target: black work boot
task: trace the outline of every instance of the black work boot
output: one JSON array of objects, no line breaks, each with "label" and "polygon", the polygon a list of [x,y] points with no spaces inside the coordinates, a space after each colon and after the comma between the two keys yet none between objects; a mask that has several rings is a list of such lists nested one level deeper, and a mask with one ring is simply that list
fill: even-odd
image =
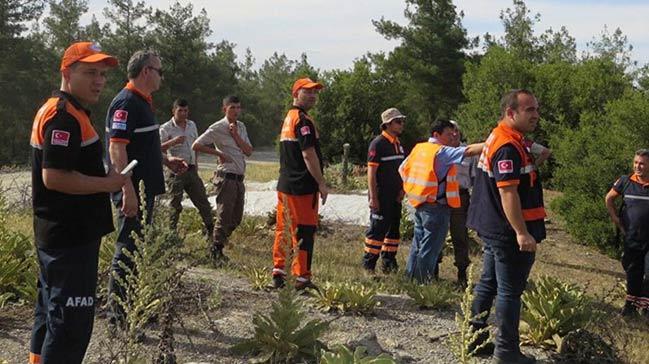
[{"label": "black work boot", "polygon": [[229,258],[223,253],[223,248],[221,247],[213,247],[211,250],[211,260],[213,265],[218,268],[223,266],[227,264],[229,262]]},{"label": "black work boot", "polygon": [[383,259],[382,262],[382,271],[384,274],[388,274],[397,273],[398,269],[398,265],[396,261],[396,259]]},{"label": "black work boot", "polygon": [[272,283],[269,287],[269,288],[274,289],[279,289],[284,287],[285,285],[285,279],[283,275],[281,274],[277,274],[272,276]]},{"label": "black work boot", "polygon": [[496,364],[532,364],[537,362],[535,357],[530,355],[526,355],[522,353],[519,353],[517,357],[513,358],[502,358],[494,357],[493,363]]}]

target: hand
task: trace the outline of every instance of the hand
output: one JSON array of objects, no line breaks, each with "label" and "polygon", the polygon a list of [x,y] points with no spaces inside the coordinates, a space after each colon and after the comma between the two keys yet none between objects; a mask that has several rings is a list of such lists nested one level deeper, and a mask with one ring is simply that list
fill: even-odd
[{"label": "hand", "polygon": [[229,132],[233,137],[238,136],[238,127],[236,123],[230,123],[229,126]]},{"label": "hand", "polygon": [[188,164],[181,158],[172,156],[168,156],[165,162],[165,165],[171,169],[174,174],[179,175],[180,175],[186,172],[188,168]]},{"label": "hand", "polygon": [[116,169],[110,168],[107,175],[105,179],[108,184],[108,192],[115,192],[120,190],[127,182],[131,178],[132,172],[127,173],[125,176],[120,173],[116,172]]},{"label": "hand", "polygon": [[611,218],[614,223],[618,228],[623,235],[626,235],[625,231],[618,216],[612,216]]},{"label": "hand", "polygon": [[175,145],[181,144],[184,143],[185,139],[185,136],[183,135],[179,136],[178,136],[172,139],[172,144]]},{"label": "hand", "polygon": [[374,197],[371,197],[369,201],[369,207],[371,210],[378,211],[380,210],[380,204],[378,198]]},{"label": "hand", "polygon": [[516,236],[517,242],[519,246],[520,251],[525,252],[535,252],[537,247],[537,244],[535,240],[530,234],[526,232],[527,233],[521,234],[517,234]]},{"label": "hand", "polygon": [[126,183],[122,189],[123,193],[121,211],[128,217],[133,217],[137,215],[138,209],[138,200],[132,183]]},{"label": "hand", "polygon": [[221,164],[230,163],[234,162],[233,161],[231,157],[224,153],[219,153],[221,154],[218,154],[219,159]]},{"label": "hand", "polygon": [[319,189],[322,205],[325,205],[329,192],[329,190],[325,183],[321,183],[318,187]]}]

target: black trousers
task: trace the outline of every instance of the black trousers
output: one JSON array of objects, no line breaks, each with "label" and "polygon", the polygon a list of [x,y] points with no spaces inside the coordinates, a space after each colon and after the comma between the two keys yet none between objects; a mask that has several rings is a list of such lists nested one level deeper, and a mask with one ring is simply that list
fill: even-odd
[{"label": "black trousers", "polygon": [[643,249],[635,249],[625,246],[622,258],[622,264],[626,273],[627,299],[633,302],[640,308],[649,308],[644,306],[648,304],[649,300],[649,244]]},{"label": "black trousers", "polygon": [[385,267],[396,267],[396,256],[400,242],[400,232],[401,202],[390,196],[385,198],[379,198],[379,210],[370,211],[370,223],[365,235],[365,246],[363,260],[363,265],[365,269],[374,270],[379,256],[381,256]]},{"label": "black trousers", "polygon": [[82,363],[93,329],[95,308],[99,249],[101,237],[86,244],[64,249],[37,249],[40,271],[38,283],[38,297],[35,310],[35,316],[30,345],[30,353],[40,356],[40,363],[44,364],[51,363]]}]

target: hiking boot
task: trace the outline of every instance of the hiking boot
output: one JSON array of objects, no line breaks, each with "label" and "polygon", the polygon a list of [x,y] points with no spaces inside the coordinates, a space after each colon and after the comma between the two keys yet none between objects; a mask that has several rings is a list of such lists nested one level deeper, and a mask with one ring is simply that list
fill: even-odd
[{"label": "hiking boot", "polygon": [[228,263],[229,263],[229,259],[223,252],[222,248],[213,248],[211,252],[211,256],[212,264],[217,268],[222,267]]},{"label": "hiking boot", "polygon": [[531,364],[536,363],[536,359],[535,357],[530,355],[526,355],[522,353],[519,353],[517,357],[509,359],[505,359],[496,357],[494,357],[493,363],[496,364]]},{"label": "hiking boot", "polygon": [[397,260],[391,259],[388,260],[384,259],[382,261],[382,271],[384,274],[388,274],[397,273],[398,269],[398,265],[396,261]]},{"label": "hiking boot", "polygon": [[268,286],[270,287],[268,288],[275,289],[279,289],[284,287],[285,285],[285,280],[283,275],[279,274],[277,275],[273,275],[272,278],[272,284]]},{"label": "hiking boot", "polygon": [[313,290],[319,292],[319,288],[310,280],[302,281],[298,280],[295,284],[295,290],[298,291],[304,291],[308,289]]}]

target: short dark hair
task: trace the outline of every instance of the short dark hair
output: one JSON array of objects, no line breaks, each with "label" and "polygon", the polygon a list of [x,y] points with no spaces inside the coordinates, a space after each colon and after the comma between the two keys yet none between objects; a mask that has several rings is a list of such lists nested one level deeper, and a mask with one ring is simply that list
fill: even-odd
[{"label": "short dark hair", "polygon": [[174,110],[179,107],[188,107],[189,105],[187,100],[186,99],[178,98],[173,102],[172,109]]},{"label": "short dark hair", "polygon": [[457,127],[447,119],[445,119],[439,118],[434,121],[431,127],[431,131],[430,132],[432,136],[435,133],[441,134],[446,128],[456,129]]},{"label": "short dark hair", "polygon": [[150,50],[139,50],[134,53],[129,60],[127,66],[127,75],[128,79],[133,79],[137,78],[145,67],[149,65],[150,60],[155,57],[160,58],[157,52]]},{"label": "short dark hair", "polygon": [[225,97],[222,102],[224,107],[230,104],[236,103],[240,103],[240,99],[236,96],[234,95],[230,95],[226,97]]},{"label": "short dark hair", "polygon": [[649,159],[649,149],[643,148],[641,149],[640,149],[635,152],[635,156],[640,156]]},{"label": "short dark hair", "polygon": [[531,91],[527,89],[522,88],[520,89],[515,89],[508,92],[502,97],[501,102],[501,118],[504,118],[506,115],[506,109],[508,108],[517,109],[519,105],[518,100],[518,95],[525,94],[531,96],[535,96]]}]

